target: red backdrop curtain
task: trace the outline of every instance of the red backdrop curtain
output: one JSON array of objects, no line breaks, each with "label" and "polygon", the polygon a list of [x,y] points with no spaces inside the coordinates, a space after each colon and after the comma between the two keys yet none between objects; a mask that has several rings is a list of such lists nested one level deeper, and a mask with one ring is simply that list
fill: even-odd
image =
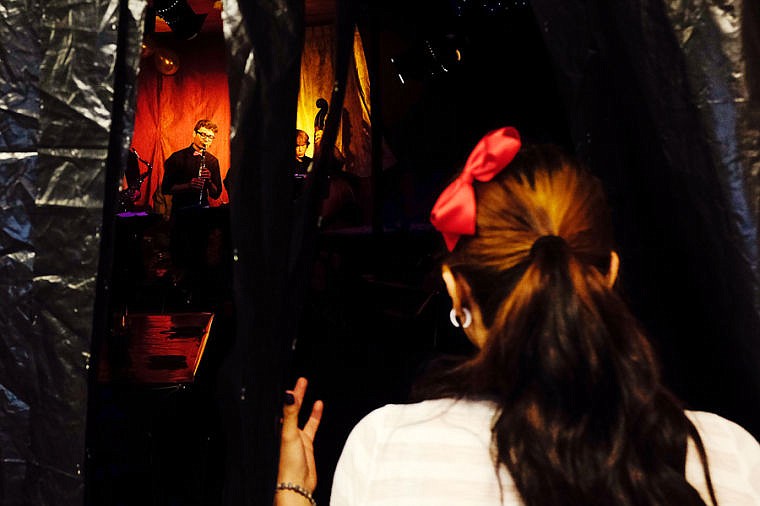
[{"label": "red backdrop curtain", "polygon": [[[230,126],[229,98],[224,40],[221,33],[200,34],[191,41],[177,41],[172,34],[156,34],[141,62],[137,88],[137,100],[132,145],[141,157],[153,163],[153,172],[148,180],[143,183],[141,196],[137,204],[151,206],[156,212],[169,213],[170,197],[166,198],[166,205],[160,191],[160,184],[163,177],[163,162],[174,152],[191,144],[194,125],[198,119],[206,118],[215,122],[220,129],[209,151],[219,159],[222,179],[226,176],[230,163],[230,152],[229,148]],[[157,68],[155,55],[167,49],[174,51],[178,70],[172,75],[162,74]],[[210,199],[210,206],[216,206],[228,202],[228,197],[225,189],[218,200]],[[141,165],[141,173],[148,169]]]}]

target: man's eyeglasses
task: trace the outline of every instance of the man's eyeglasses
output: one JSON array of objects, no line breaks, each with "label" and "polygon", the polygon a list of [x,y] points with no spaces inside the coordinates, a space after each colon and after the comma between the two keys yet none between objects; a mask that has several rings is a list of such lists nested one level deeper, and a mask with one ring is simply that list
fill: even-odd
[{"label": "man's eyeglasses", "polygon": [[207,140],[214,140],[215,136],[213,134],[209,134],[202,132],[200,132],[196,130],[196,134]]}]

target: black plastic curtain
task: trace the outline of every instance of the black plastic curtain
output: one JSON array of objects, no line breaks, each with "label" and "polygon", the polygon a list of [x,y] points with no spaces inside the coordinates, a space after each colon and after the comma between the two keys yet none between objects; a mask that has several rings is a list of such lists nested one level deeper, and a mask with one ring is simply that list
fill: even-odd
[{"label": "black plastic curtain", "polygon": [[[228,2],[225,6],[228,24],[224,27],[232,62],[229,71],[232,114],[231,167],[232,191],[230,196],[234,262],[234,286],[237,317],[235,346],[223,368],[227,438],[227,458],[223,504],[270,504],[273,499],[278,449],[278,426],[283,392],[306,295],[317,227],[318,213],[332,150],[323,150],[315,159],[315,166],[302,196],[294,202],[289,172],[283,169],[291,164],[302,50],[305,31],[303,1],[282,0],[275,2]],[[336,73],[330,111],[342,111],[348,63],[353,45],[353,27],[350,2],[338,2],[337,13]],[[323,145],[334,145],[341,115],[331,112],[327,117]]]},{"label": "black plastic curtain", "polygon": [[96,309],[96,291],[108,292],[108,262],[100,262],[101,251],[109,255],[109,221],[103,218],[110,187],[115,192],[117,181],[106,168],[120,166],[120,153],[126,153],[128,127],[122,122],[135,78],[143,2],[34,2],[8,0],[0,8],[0,52],[3,64],[0,68],[0,262],[0,492],[0,504],[72,505],[84,502],[85,444],[88,381],[94,324],[103,312]]},{"label": "black plastic curtain", "polygon": [[288,166],[292,149],[292,131],[295,124],[304,16],[303,1],[277,0],[272,2],[226,2],[225,7],[228,23],[224,26],[230,55],[229,79],[232,111],[230,215],[233,239],[235,304],[237,312],[236,338],[233,351],[223,370],[227,440],[224,504],[271,504],[276,470],[278,406],[284,389],[281,374],[284,364],[287,338],[295,316],[287,307],[288,254],[293,223],[287,171],[278,169]]}]

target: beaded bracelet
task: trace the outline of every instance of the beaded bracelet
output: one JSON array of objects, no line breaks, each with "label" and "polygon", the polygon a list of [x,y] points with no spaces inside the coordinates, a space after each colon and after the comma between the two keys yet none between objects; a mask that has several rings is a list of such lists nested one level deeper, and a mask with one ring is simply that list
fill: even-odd
[{"label": "beaded bracelet", "polygon": [[285,482],[276,484],[276,490],[289,490],[294,492],[306,498],[310,502],[311,506],[316,506],[316,501],[312,495],[312,493],[307,490],[299,485],[288,482]]}]

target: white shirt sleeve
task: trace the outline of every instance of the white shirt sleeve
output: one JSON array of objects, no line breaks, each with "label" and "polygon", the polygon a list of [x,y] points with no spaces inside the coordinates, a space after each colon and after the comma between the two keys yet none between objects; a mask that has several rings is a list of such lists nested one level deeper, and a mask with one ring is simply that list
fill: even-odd
[{"label": "white shirt sleeve", "polygon": [[[712,413],[687,411],[687,414],[698,430],[706,451],[711,480],[720,506],[760,506],[760,445],[750,433],[735,423]],[[686,471],[687,480],[698,490],[706,504],[711,504],[702,465],[694,442],[690,440],[687,454]]]}]

